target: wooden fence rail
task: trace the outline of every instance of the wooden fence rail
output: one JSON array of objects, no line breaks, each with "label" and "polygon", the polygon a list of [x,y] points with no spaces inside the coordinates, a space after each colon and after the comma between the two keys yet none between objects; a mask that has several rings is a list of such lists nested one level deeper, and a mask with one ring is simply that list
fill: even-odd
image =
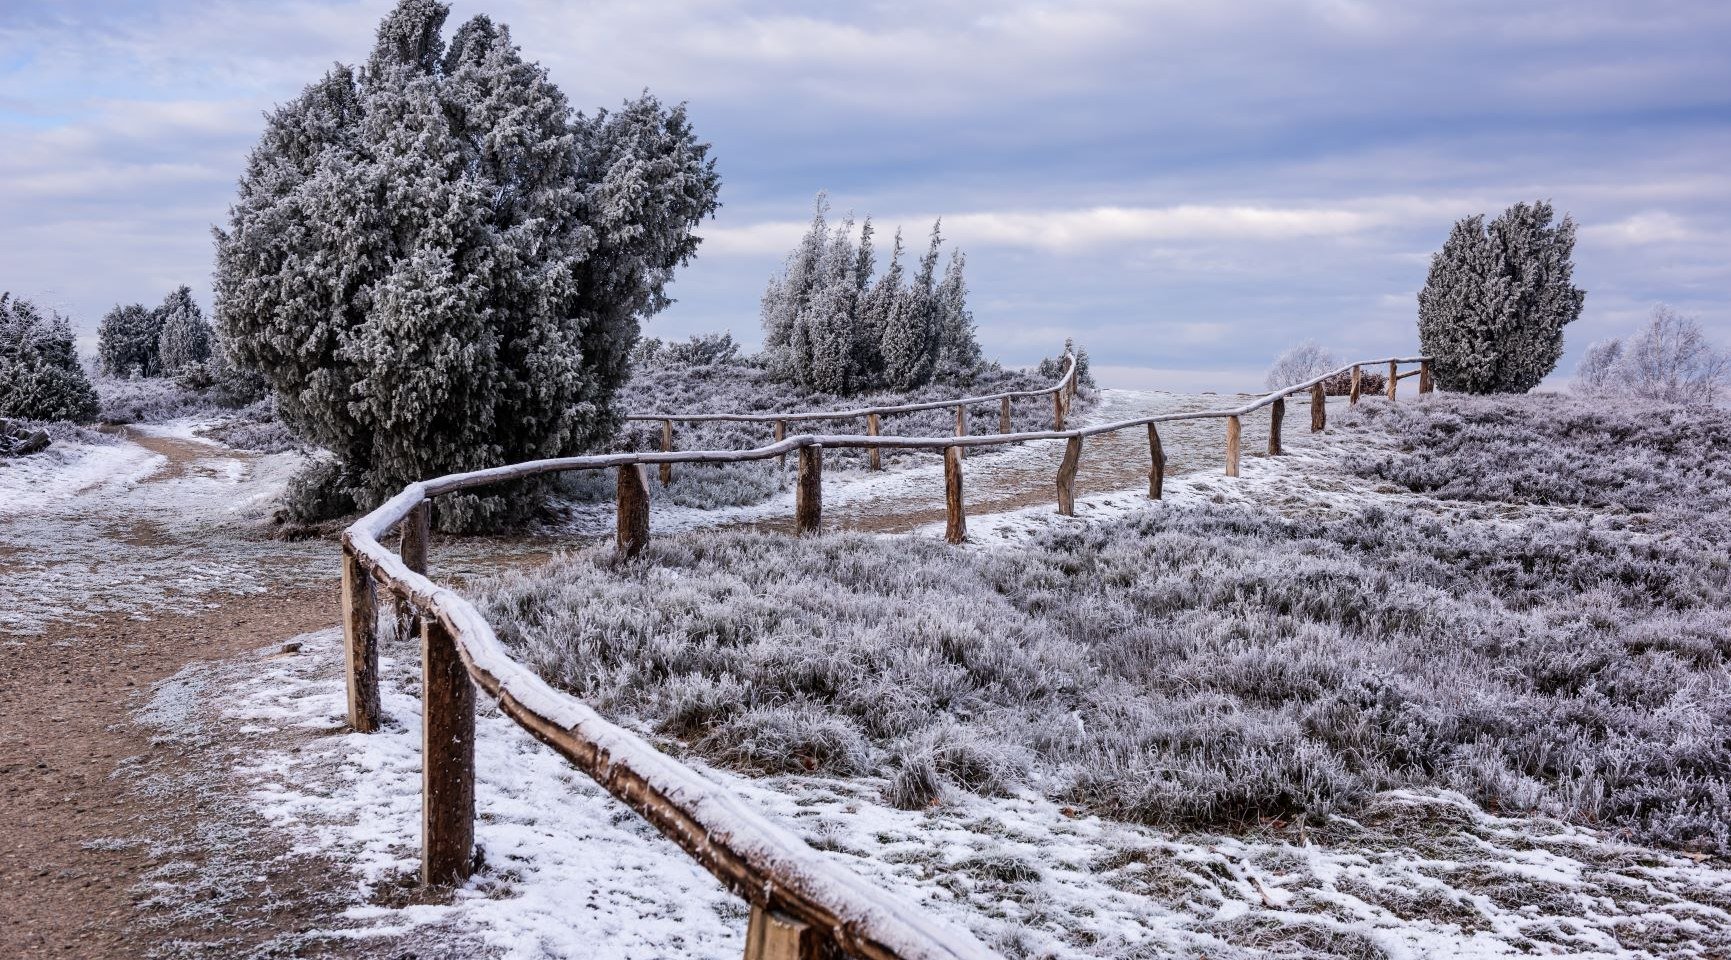
[{"label": "wooden fence rail", "polygon": [[[964,541],[963,450],[1060,439],[1066,446],[1056,483],[1059,512],[1073,514],[1076,478],[1086,438],[1131,428],[1146,428],[1150,454],[1149,497],[1161,498],[1166,460],[1158,427],[1161,423],[1224,418],[1228,475],[1237,476],[1243,417],[1265,406],[1274,407],[1268,452],[1279,456],[1285,396],[1310,392],[1313,431],[1325,428],[1323,381],[1350,369],[1355,403],[1363,364],[1389,364],[1388,396],[1393,400],[1399,380],[1417,374],[1421,394],[1432,389],[1428,357],[1363,361],[1227,410],[1166,414],[1065,430],[1062,421],[1074,393],[1074,358],[1060,383],[1046,390],[833,414],[755,415],[745,418],[776,424],[776,443],[749,450],[673,451],[672,421],[696,419],[661,415],[664,450],[549,459],[453,475],[411,485],[343,532],[343,616],[349,721],[358,732],[374,732],[381,724],[376,626],[381,592],[420,628],[423,668],[423,879],[438,885],[468,878],[474,861],[475,685],[499,702],[503,713],[559,753],[647,820],[750,906],[746,960],[847,956],[887,960],[962,960],[995,956],[967,932],[864,880],[765,819],[731,794],[546,682],[510,657],[485,619],[466,599],[426,577],[431,503],[435,497],[531,476],[574,470],[617,471],[616,550],[630,557],[648,542],[650,504],[643,469],[652,464],[744,462],[797,455],[796,533],[809,536],[822,531],[822,459],[827,448],[900,449],[942,450],[947,511],[946,540]],[[966,436],[965,404],[1001,400],[1000,428],[1008,423],[1009,398],[1049,393],[1054,397],[1054,430]],[[877,419],[887,413],[956,406],[955,437],[882,437]],[[787,421],[866,416],[866,435],[785,435]],[[393,527],[400,531],[399,554],[380,545]],[[1419,370],[1398,374],[1401,364],[1419,364]]]}]

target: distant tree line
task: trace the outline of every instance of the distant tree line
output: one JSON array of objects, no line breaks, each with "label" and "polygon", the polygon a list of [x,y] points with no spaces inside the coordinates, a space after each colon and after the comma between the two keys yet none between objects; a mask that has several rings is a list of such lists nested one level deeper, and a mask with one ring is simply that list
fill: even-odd
[{"label": "distant tree line", "polygon": [[204,364],[212,358],[213,334],[188,286],[183,285],[171,292],[157,308],[147,308],[141,304],[117,305],[103,317],[98,330],[98,360],[100,372],[108,376],[126,378],[147,378],[178,375],[192,364]]},{"label": "distant tree line", "polygon": [[1611,338],[1591,344],[1576,369],[1575,386],[1583,392],[1619,394],[1676,403],[1709,405],[1715,403],[1731,377],[1731,354],[1710,342],[1697,319],[1683,315],[1667,305],[1660,303],[1637,333],[1629,338]]},{"label": "distant tree line", "polygon": [[765,348],[772,372],[803,387],[841,395],[879,388],[913,389],[937,379],[957,378],[982,362],[971,312],[966,305],[965,254],[954,249],[940,278],[941,221],[933,224],[927,249],[911,278],[904,277],[902,235],[898,228],[886,271],[875,275],[872,221],[867,216],[856,239],[851,215],[832,228],[827,221],[827,198],[819,194],[812,223],[778,276],[772,278],[761,301]]}]

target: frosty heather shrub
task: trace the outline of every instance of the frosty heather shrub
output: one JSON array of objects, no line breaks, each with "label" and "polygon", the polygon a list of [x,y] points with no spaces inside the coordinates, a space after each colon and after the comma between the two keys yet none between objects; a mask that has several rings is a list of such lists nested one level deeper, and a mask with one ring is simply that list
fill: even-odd
[{"label": "frosty heather shrub", "polygon": [[[1375,476],[1430,478],[1430,459],[1482,474],[1492,495],[1539,503],[1620,502],[1652,514],[1529,512],[1513,524],[1497,510],[1440,517],[1422,497],[1290,519],[1262,509],[1208,503],[1158,507],[1119,521],[1051,532],[1016,550],[966,551],[923,539],[838,535],[801,539],[744,531],[655,540],[637,562],[619,563],[603,548],[486,586],[480,604],[504,641],[552,682],[715,761],[749,771],[827,772],[880,777],[886,800],[917,809],[961,791],[1033,790],[1108,816],[1155,824],[1233,827],[1267,818],[1352,810],[1373,791],[1403,787],[1450,787],[1498,809],[1543,811],[1657,842],[1722,853],[1730,850],[1731,568],[1724,444],[1731,424],[1715,421],[1692,433],[1643,411],[1596,422],[1549,397],[1369,406],[1340,429],[1391,430],[1405,452],[1355,465]],[[1614,441],[1626,449],[1576,487],[1531,480],[1522,461],[1587,463]],[[1531,437],[1523,448],[1503,445],[1519,410]],[[1601,494],[1583,494],[1620,471],[1629,476]]]},{"label": "frosty heather shrub", "polygon": [[47,421],[90,421],[96,414],[99,400],[80,364],[69,323],[56,313],[45,315],[30,301],[14,298],[8,293],[0,293],[0,417]]},{"label": "frosty heather shrub", "polygon": [[[455,471],[578,452],[609,439],[618,424],[614,393],[624,378],[641,319],[667,306],[666,284],[698,248],[693,228],[716,208],[717,176],[682,107],[668,108],[647,94],[612,111],[576,115],[540,65],[525,60],[505,27],[476,15],[447,39],[440,33],[449,9],[434,0],[401,0],[381,25],[365,69],[339,65],[271,115],[248,161],[227,229],[217,231],[216,320],[238,363],[266,374],[288,426],[338,456],[359,500],[372,503],[410,481]],[[498,506],[524,502],[522,497],[495,497]]]},{"label": "frosty heather shrub", "polygon": [[1441,251],[1433,255],[1426,284],[1419,294],[1418,324],[1422,351],[1432,357],[1437,386],[1443,390],[1473,393],[1527,392],[1554,369],[1563,349],[1563,327],[1580,317],[1585,292],[1571,284],[1575,224],[1567,215],[1553,227],[1553,209],[1547,201],[1514,204],[1487,225],[1481,215],[1457,221]]}]

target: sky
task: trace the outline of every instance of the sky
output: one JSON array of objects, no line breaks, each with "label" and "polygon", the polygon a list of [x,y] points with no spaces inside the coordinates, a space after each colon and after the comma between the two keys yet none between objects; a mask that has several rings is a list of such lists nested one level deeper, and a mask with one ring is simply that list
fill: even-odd
[{"label": "sky", "polygon": [[[1731,9],[1723,0],[1437,0],[1160,0],[1048,3],[1013,0],[816,4],[673,0],[609,3],[452,0],[451,27],[480,12],[504,23],[581,110],[613,106],[643,90],[688,106],[695,131],[714,145],[723,201],[695,260],[669,289],[678,302],[648,323],[646,333],[670,338],[723,329],[758,343],[758,297],[809,218],[814,195],[826,190],[834,212],[874,217],[882,251],[897,224],[917,247],[938,215],[948,238],[967,252],[972,306],[986,355],[1016,366],[1053,354],[1073,335],[1106,386],[1224,389],[1257,387],[1273,356],[1307,338],[1350,360],[1416,352],[1416,291],[1454,219],[1545,198],[1579,223],[1575,282],[1587,291],[1584,316],[1566,330],[1565,376],[1588,343],[1632,330],[1658,301],[1697,317],[1720,343],[1731,345]],[[213,242],[267,108],[291,99],[335,62],[363,62],[389,0],[256,2],[159,0],[1,1],[0,33],[0,286],[66,313],[86,339],[114,303],[155,302],[183,282],[208,309]]]}]

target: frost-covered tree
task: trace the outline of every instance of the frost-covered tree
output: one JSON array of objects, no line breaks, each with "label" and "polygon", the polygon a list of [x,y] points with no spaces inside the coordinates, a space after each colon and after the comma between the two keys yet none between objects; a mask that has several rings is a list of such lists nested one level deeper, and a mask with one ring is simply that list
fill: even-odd
[{"label": "frost-covered tree", "polygon": [[1647,399],[1686,404],[1713,404],[1731,377],[1731,353],[1716,347],[1707,337],[1696,318],[1681,315],[1668,305],[1659,304],[1641,330],[1627,341],[1615,338],[1592,345],[1576,371],[1576,388],[1591,392],[1625,393]]},{"label": "frost-covered tree", "polygon": [[856,380],[863,386],[877,387],[883,385],[885,365],[883,345],[891,320],[902,301],[903,269],[901,259],[903,252],[902,234],[898,227],[894,237],[889,263],[884,273],[863,290],[859,303],[856,342]]},{"label": "frost-covered tree", "polygon": [[184,285],[169,294],[157,311],[160,315],[160,329],[156,351],[160,373],[169,376],[177,375],[192,364],[202,364],[212,357],[212,336],[210,328],[197,304],[192,297],[190,288]]},{"label": "frost-covered tree", "polygon": [[158,353],[163,314],[139,304],[115,305],[101,320],[98,332],[98,365],[102,373],[114,377],[156,377],[162,373]]},{"label": "frost-covered tree", "polygon": [[852,240],[853,223],[850,217],[842,222],[828,239],[817,269],[817,280],[810,298],[801,312],[797,327],[804,334],[793,357],[794,381],[807,388],[840,395],[850,394],[856,387],[854,375],[856,318],[859,299],[858,252]]},{"label": "frost-covered tree", "polygon": [[910,389],[929,382],[935,370],[941,345],[937,296],[937,264],[941,242],[941,220],[934,223],[927,252],[922,256],[919,269],[909,287],[901,291],[900,302],[889,318],[883,338],[884,376],[886,384],[897,389]]},{"label": "frost-covered tree", "polygon": [[820,192],[814,202],[813,219],[798,245],[788,257],[781,274],[770,279],[761,303],[765,350],[771,369],[786,380],[798,380],[800,358],[809,357],[809,344],[806,332],[801,326],[803,316],[820,279],[820,263],[830,236],[827,220],[828,206],[827,195]]},{"label": "frost-covered tree", "polygon": [[938,371],[945,377],[955,378],[978,367],[982,359],[972,315],[966,304],[965,255],[960,249],[951,252],[943,277],[936,291],[937,326],[939,343]]},{"label": "frost-covered tree", "polygon": [[1307,340],[1286,350],[1277,357],[1266,376],[1267,389],[1275,390],[1307,381],[1341,367],[1339,359],[1333,354],[1312,341]]},{"label": "frost-covered tree", "polygon": [[0,417],[36,420],[89,421],[96,416],[99,404],[97,395],[79,363],[71,329],[66,319],[51,311],[46,317],[31,301],[13,298],[9,293],[0,293]]},{"label": "frost-covered tree", "polygon": [[343,482],[364,502],[384,496],[409,481],[453,471],[576,452],[610,437],[619,419],[613,401],[643,319],[668,305],[664,286],[697,249],[693,228],[715,209],[718,178],[682,107],[669,109],[647,94],[614,111],[575,115],[542,66],[524,59],[505,27],[479,15],[442,40],[448,7],[436,0],[401,0],[379,27],[375,48],[363,69],[339,65],[268,117],[264,134],[250,155],[227,230],[217,230],[216,315],[218,330],[241,365],[264,372],[276,394],[278,414],[296,431],[339,455]]},{"label": "frost-covered tree", "polygon": [[1422,350],[1434,359],[1433,370],[1440,388],[1471,393],[1526,392],[1554,369],[1563,349],[1563,327],[1580,316],[1585,292],[1572,285],[1572,256],[1576,227],[1568,216],[1553,226],[1553,209],[1547,201],[1531,203],[1517,203],[1487,225],[1481,215],[1456,222],[1442,250],[1433,256],[1427,281],[1419,296],[1419,328]]}]

